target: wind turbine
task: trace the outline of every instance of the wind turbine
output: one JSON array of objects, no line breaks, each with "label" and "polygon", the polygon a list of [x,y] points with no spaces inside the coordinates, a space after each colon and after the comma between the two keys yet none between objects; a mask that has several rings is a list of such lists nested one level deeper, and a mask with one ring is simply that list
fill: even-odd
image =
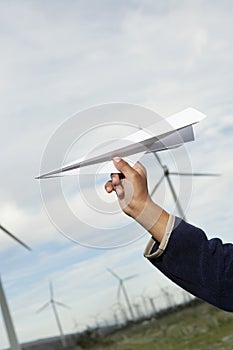
[{"label": "wind turbine", "polygon": [[150,303],[152,309],[153,311],[154,316],[157,312],[157,310],[154,302],[154,298],[150,297],[148,297],[148,299]]},{"label": "wind turbine", "polygon": [[[3,318],[5,325],[11,350],[21,350],[21,347],[18,341],[14,326],[10,312],[5,293],[2,285],[1,278],[0,279],[0,303],[2,311]],[[0,224],[0,229],[27,249],[31,251],[31,248],[19,239],[5,228],[1,225]]]},{"label": "wind turbine", "polygon": [[153,153],[158,162],[163,170],[163,174],[162,176],[154,188],[151,193],[151,198],[155,192],[158,188],[164,179],[166,179],[170,188],[173,198],[176,204],[177,209],[181,217],[185,220],[186,220],[184,212],[179,201],[176,193],[170,178],[170,175],[181,176],[220,176],[220,174],[208,173],[196,173],[176,172],[171,172],[167,166],[162,164],[162,163],[158,155],[155,152]]},{"label": "wind turbine", "polygon": [[[120,322],[121,324],[123,320],[123,323],[127,323],[128,320],[126,312],[124,308],[120,302],[118,302],[113,305],[114,314],[115,314],[114,318],[118,320],[118,324],[119,326],[120,324]],[[119,319],[118,319],[117,314],[118,313],[122,314],[121,315]],[[122,321],[119,320],[122,319]]]},{"label": "wind turbine", "polygon": [[65,348],[67,344],[66,345],[66,340],[63,332],[60,320],[58,314],[56,306],[61,306],[66,308],[70,308],[68,306],[60,302],[54,300],[54,295],[52,282],[51,281],[49,285],[50,295],[50,300],[43,305],[42,307],[37,310],[37,314],[38,313],[42,311],[48,307],[51,303],[51,305],[55,318],[59,331],[62,345]]},{"label": "wind turbine", "polygon": [[126,289],[124,285],[124,281],[127,281],[137,276],[136,274],[134,275],[129,276],[124,278],[123,279],[118,276],[114,271],[109,268],[106,269],[119,281],[119,284],[118,288],[117,297],[119,302],[120,292],[122,291],[124,295],[125,299],[126,302],[129,310],[129,312],[131,316],[132,320],[134,320],[134,314],[132,306],[130,302],[130,300],[127,294]]},{"label": "wind turbine", "polygon": [[147,303],[147,299],[145,295],[142,294],[140,297],[142,299],[144,307],[146,317],[147,316],[151,313],[150,312],[148,309]]},{"label": "wind turbine", "polygon": [[139,319],[141,319],[143,316],[143,314],[141,310],[141,305],[138,303],[134,303],[133,305],[136,311],[137,317]]},{"label": "wind turbine", "polygon": [[173,299],[174,294],[173,296],[167,289],[169,288],[161,288],[161,290],[163,294],[164,298],[166,302],[166,309],[170,310],[171,309],[175,306],[175,303]]}]

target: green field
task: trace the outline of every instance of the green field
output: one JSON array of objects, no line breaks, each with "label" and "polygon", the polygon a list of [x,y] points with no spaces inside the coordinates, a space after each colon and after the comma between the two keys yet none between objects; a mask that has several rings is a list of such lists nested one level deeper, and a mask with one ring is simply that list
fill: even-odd
[{"label": "green field", "polygon": [[[147,321],[142,324],[133,325],[125,329],[120,330],[106,337],[95,342],[95,345],[90,346],[90,344],[86,347],[90,350],[100,350],[104,349],[109,350],[182,350],[190,349],[195,350],[209,349],[218,350],[233,350],[233,313],[228,313],[217,309],[204,303],[199,303],[195,305],[163,316],[156,320]],[[75,350],[81,349],[78,346]]]}]

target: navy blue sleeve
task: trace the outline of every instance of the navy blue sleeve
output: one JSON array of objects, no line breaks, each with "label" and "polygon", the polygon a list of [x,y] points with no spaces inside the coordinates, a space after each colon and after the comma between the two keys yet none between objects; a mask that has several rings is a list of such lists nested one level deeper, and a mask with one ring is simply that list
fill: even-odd
[{"label": "navy blue sleeve", "polygon": [[[164,253],[159,257],[155,259],[149,258],[152,264],[157,268],[165,275],[175,283],[192,294],[226,311],[233,311],[233,244],[223,244],[221,240],[217,238],[208,240],[204,232],[200,229],[191,225],[180,219],[176,218],[175,226],[170,237],[168,244]],[[158,245],[154,245],[153,250],[155,251]]]}]

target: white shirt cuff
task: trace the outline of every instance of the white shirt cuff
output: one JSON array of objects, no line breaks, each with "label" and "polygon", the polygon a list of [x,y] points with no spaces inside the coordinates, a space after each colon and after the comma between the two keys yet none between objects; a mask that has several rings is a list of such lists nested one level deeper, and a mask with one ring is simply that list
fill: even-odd
[{"label": "white shirt cuff", "polygon": [[144,256],[147,258],[156,258],[162,255],[164,251],[165,250],[174,227],[175,221],[175,216],[170,214],[166,228],[161,242],[158,248],[155,252],[151,253],[155,244],[158,242],[151,238],[146,247],[144,252]]}]

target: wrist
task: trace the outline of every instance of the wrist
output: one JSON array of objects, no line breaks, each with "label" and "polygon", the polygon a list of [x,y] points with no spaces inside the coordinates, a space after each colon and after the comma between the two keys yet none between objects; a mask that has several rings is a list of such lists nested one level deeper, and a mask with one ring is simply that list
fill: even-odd
[{"label": "wrist", "polygon": [[165,232],[169,217],[169,214],[159,206],[156,204],[149,198],[145,204],[142,211],[140,213],[135,219],[138,223],[144,227],[158,242],[161,242]]}]

